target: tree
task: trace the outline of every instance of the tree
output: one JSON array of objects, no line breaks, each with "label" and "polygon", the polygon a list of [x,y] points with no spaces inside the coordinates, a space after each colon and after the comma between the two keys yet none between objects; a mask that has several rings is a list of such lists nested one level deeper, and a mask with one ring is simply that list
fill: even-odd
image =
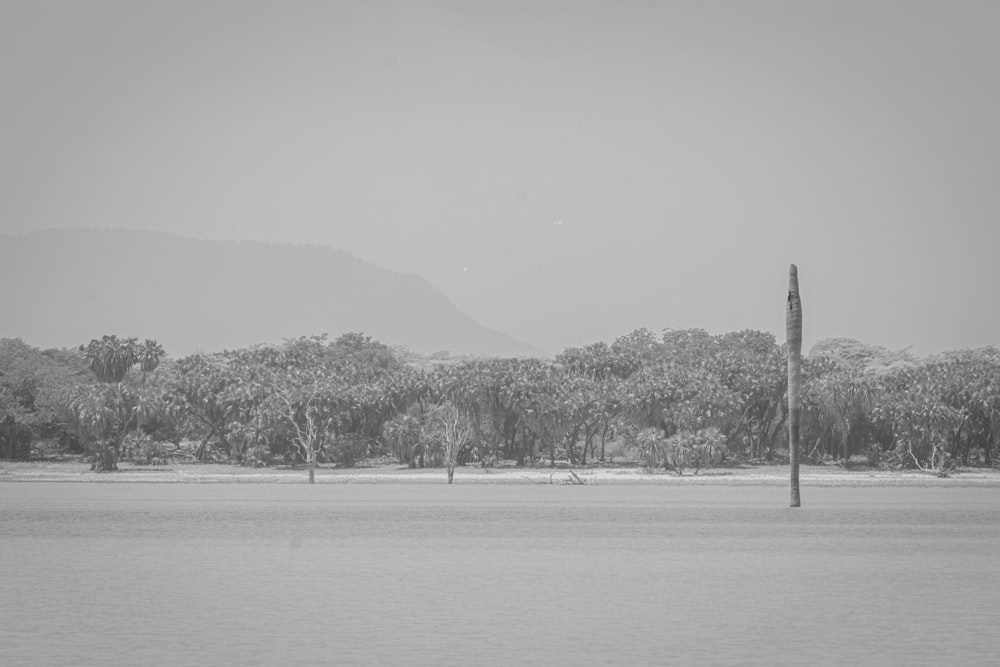
[{"label": "tree", "polygon": [[568,392],[563,371],[556,364],[540,363],[522,365],[517,379],[521,398],[520,402],[526,428],[542,443],[542,447],[548,450],[550,467],[555,467],[557,445],[561,442],[572,439],[573,426],[572,411],[573,407]]},{"label": "tree", "polygon": [[470,426],[465,416],[454,405],[446,402],[437,407],[433,412],[433,420],[438,430],[442,451],[443,460],[447,470],[448,484],[452,484],[456,465],[462,450],[469,445],[471,433]]},{"label": "tree", "polygon": [[780,433],[786,413],[782,405],[785,399],[787,380],[786,356],[776,342],[773,334],[757,331],[745,330],[721,335],[716,366],[723,386],[730,392],[731,403],[719,424],[730,450],[742,447],[744,453],[753,459],[765,458],[771,460],[775,441]]},{"label": "tree", "polygon": [[1000,353],[994,347],[978,350],[964,350],[927,358],[914,367],[897,368],[880,377],[880,399],[872,414],[874,421],[891,435],[891,454],[899,466],[912,467],[943,476],[959,463],[967,464],[974,453],[987,462],[994,460],[991,450],[996,448],[1000,429]]},{"label": "tree", "polygon": [[791,507],[800,507],[801,501],[799,483],[799,462],[801,406],[801,380],[802,312],[798,281],[797,267],[792,263],[789,270],[789,287],[786,314],[788,392],[789,454],[790,461]]},{"label": "tree", "polygon": [[701,467],[721,460],[726,451],[726,437],[715,426],[696,431],[682,430],[665,439],[661,430],[656,428],[643,429],[635,437],[635,444],[644,468],[650,471],[662,465],[664,469],[683,475],[685,468],[693,466],[696,474]]},{"label": "tree", "polygon": [[569,348],[556,357],[556,362],[569,372],[570,402],[574,419],[582,429],[584,441],[580,459],[581,466],[586,464],[588,452],[595,448],[595,439],[599,436],[601,445],[600,460],[604,460],[604,446],[614,421],[623,410],[623,378],[634,372],[635,368],[621,361],[620,355],[603,343],[597,343],[581,348]]},{"label": "tree", "polygon": [[[214,355],[194,354],[177,361],[177,378],[169,390],[179,411],[191,421],[191,431],[201,439],[194,456],[200,461],[206,457],[209,444],[213,437],[218,437],[226,447],[230,456],[234,454],[226,438],[226,426],[241,405],[239,387],[241,376],[234,367],[233,354],[220,354]],[[242,450],[235,452],[238,459],[242,459]]]},{"label": "tree", "polygon": [[202,415],[201,421],[210,429],[225,420],[224,438],[239,451],[253,450],[253,462],[282,459],[305,463],[313,482],[318,463],[331,462],[349,465],[372,452],[384,436],[384,424],[409,405],[422,390],[420,375],[402,364],[387,347],[360,334],[346,334],[330,343],[325,335],[294,338],[278,346],[265,346],[225,353],[221,368],[201,362],[191,363],[192,386],[184,388],[185,401]]},{"label": "tree", "polygon": [[99,381],[108,383],[121,382],[132,368],[137,365],[144,374],[150,372],[156,368],[164,354],[162,347],[154,340],[147,339],[141,345],[136,338],[121,339],[113,335],[106,335],[99,340],[93,338],[88,345],[79,347],[89,367],[93,370]]},{"label": "tree", "polygon": [[407,464],[409,468],[416,468],[422,450],[423,440],[423,424],[419,417],[409,414],[403,413],[386,422],[383,428],[383,436],[390,445],[393,455],[402,463]]},{"label": "tree", "polygon": [[615,357],[616,365],[623,377],[629,376],[643,365],[647,365],[662,357],[661,345],[654,334],[643,327],[619,338],[611,345],[611,350]]},{"label": "tree", "polygon": [[79,386],[94,381],[78,352],[54,349],[41,351],[19,339],[0,339],[0,435],[0,457],[27,459],[30,453],[32,441],[39,438],[56,436],[65,443],[66,430],[62,414],[65,395]]},{"label": "tree", "polygon": [[841,367],[829,368],[828,358],[810,359],[804,365],[803,375],[808,379],[802,395],[802,406],[803,420],[800,438],[809,433],[808,442],[814,442],[813,450],[842,459],[846,464],[856,449],[867,448],[874,431],[870,416],[877,399],[876,384],[849,368]]},{"label": "tree", "polygon": [[116,471],[123,439],[130,429],[138,429],[145,408],[149,406],[148,397],[127,382],[129,373],[137,365],[145,376],[157,367],[165,351],[155,341],[147,339],[142,345],[134,338],[120,339],[116,336],[105,335],[101,340],[94,339],[80,349],[86,362],[99,381],[99,385],[84,386],[68,397],[66,405],[80,430],[94,438],[92,470],[98,472]]},{"label": "tree", "polygon": [[949,442],[951,455],[955,461],[967,465],[971,463],[973,456],[980,456],[985,464],[992,465],[995,461],[993,449],[1000,445],[1000,351],[995,346],[971,350],[963,350],[944,353],[930,362],[936,373],[941,391],[941,400],[947,405],[960,411],[963,418],[961,426],[954,432]]},{"label": "tree", "polygon": [[308,471],[308,483],[315,484],[315,471],[320,453],[336,436],[338,420],[343,410],[339,387],[320,371],[295,371],[277,379],[270,385],[273,392],[269,407],[293,433],[292,442],[302,460],[306,463]]},{"label": "tree", "polygon": [[32,420],[34,397],[34,374],[30,366],[30,358],[35,350],[19,339],[1,339],[0,344],[0,445],[0,457],[15,460],[28,460],[30,453],[30,432],[27,426]]},{"label": "tree", "polygon": [[663,450],[665,445],[663,434],[661,429],[654,427],[649,427],[638,432],[635,437],[635,443],[638,449],[639,456],[644,468],[648,471],[652,471],[659,466],[664,454]]},{"label": "tree", "polygon": [[710,427],[692,434],[689,440],[689,453],[688,461],[695,469],[695,474],[704,466],[711,464],[719,463],[727,453],[726,436],[715,427]]},{"label": "tree", "polygon": [[731,392],[722,384],[718,373],[707,358],[688,350],[674,354],[670,357],[641,367],[626,381],[628,404],[634,411],[634,417],[640,427],[656,426],[662,429],[666,438],[680,430],[696,430],[721,420],[724,413],[732,404]]}]

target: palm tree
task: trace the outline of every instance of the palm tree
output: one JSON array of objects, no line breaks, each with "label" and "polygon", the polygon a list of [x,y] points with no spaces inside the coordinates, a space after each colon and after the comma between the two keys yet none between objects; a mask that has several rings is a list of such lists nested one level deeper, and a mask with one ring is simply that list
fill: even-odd
[{"label": "palm tree", "polygon": [[401,463],[406,463],[409,468],[416,468],[423,436],[423,424],[419,418],[409,414],[404,413],[387,422],[383,427],[383,436],[391,446],[393,453]]},{"label": "palm tree", "polygon": [[99,340],[93,338],[88,345],[80,347],[86,361],[97,377],[99,381],[109,383],[122,381],[129,371],[139,361],[139,347],[135,338],[121,339],[113,335],[106,335]]},{"label": "palm tree", "polygon": [[151,339],[146,339],[143,345],[137,347],[136,360],[145,380],[146,375],[157,368],[164,354],[164,350],[160,344],[156,341]]},{"label": "palm tree", "polygon": [[799,483],[799,462],[801,407],[801,381],[802,313],[798,282],[797,267],[792,263],[789,272],[789,287],[787,299],[786,320],[787,352],[788,400],[789,448],[791,494],[790,507],[800,507],[801,501]]}]

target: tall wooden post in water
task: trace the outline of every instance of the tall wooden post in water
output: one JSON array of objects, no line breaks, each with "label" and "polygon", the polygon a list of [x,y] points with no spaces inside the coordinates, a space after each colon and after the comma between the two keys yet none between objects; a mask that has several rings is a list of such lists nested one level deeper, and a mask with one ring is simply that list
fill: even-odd
[{"label": "tall wooden post in water", "polygon": [[801,407],[801,357],[802,335],[802,313],[798,282],[797,267],[792,263],[789,272],[789,283],[786,313],[788,408],[790,472],[791,494],[790,507],[800,507],[801,501],[799,483],[799,462]]}]

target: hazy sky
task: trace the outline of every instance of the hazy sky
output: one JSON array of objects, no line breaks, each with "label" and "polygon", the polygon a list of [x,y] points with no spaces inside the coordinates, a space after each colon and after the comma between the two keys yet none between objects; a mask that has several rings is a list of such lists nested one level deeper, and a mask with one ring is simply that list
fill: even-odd
[{"label": "hazy sky", "polygon": [[800,266],[806,349],[818,339],[838,335],[922,353],[1000,342],[1000,2],[762,2],[419,2],[1,1],[0,8],[0,231],[15,233],[50,227],[108,227],[171,231],[192,237],[323,244],[347,250],[384,267],[423,275],[478,321],[548,350],[613,338],[637,328],[770,329],[783,342],[788,263]]}]

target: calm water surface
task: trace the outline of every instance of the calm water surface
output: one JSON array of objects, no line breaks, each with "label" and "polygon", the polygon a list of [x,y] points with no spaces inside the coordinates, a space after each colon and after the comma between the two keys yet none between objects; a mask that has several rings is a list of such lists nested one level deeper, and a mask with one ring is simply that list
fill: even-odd
[{"label": "calm water surface", "polygon": [[0,663],[5,665],[606,664],[1000,664],[1000,490],[967,488],[870,488],[804,489],[804,509],[789,510],[786,489],[753,487],[399,485],[204,485],[0,483]]}]

